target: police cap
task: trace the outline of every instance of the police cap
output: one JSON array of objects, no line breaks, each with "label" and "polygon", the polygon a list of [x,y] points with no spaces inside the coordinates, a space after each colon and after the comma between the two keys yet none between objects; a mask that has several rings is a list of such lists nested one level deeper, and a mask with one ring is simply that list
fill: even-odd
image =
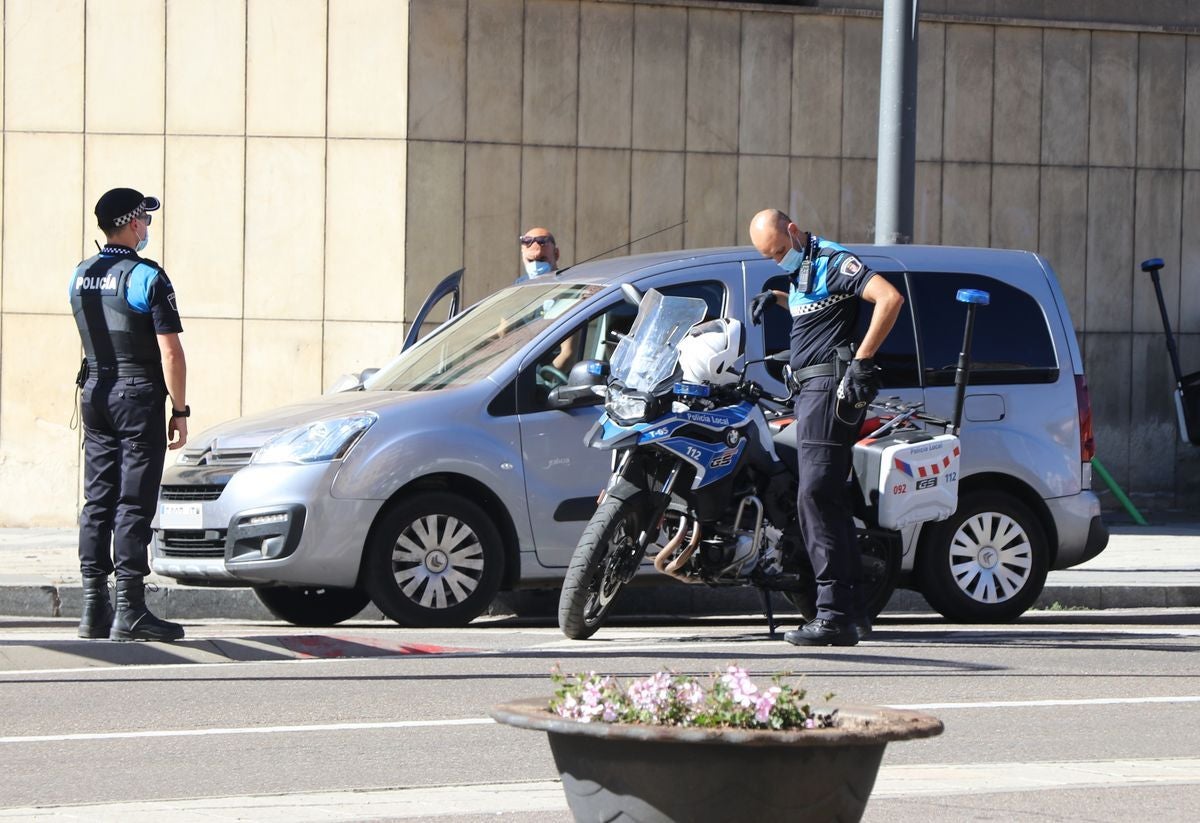
[{"label": "police cap", "polygon": [[159,209],[161,204],[157,198],[144,196],[139,192],[130,188],[114,188],[104,193],[96,203],[95,212],[99,227],[106,232],[123,226],[147,212]]}]

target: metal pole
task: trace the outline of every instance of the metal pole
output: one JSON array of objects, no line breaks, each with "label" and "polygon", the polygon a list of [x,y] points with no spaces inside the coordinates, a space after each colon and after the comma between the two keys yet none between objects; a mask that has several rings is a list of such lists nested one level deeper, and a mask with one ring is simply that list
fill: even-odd
[{"label": "metal pole", "polygon": [[881,55],[875,244],[911,243],[913,234],[913,219],[917,89],[917,72],[919,0],[884,0],[882,51]]}]

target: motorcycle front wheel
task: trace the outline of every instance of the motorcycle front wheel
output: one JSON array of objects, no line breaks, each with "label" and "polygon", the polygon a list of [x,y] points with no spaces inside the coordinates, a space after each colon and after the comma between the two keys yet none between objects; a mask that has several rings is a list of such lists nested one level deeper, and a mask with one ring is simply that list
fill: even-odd
[{"label": "motorcycle front wheel", "polygon": [[593,635],[603,624],[615,598],[640,563],[642,552],[637,540],[641,531],[638,508],[629,501],[609,496],[600,505],[587,526],[575,550],[561,590],[558,614],[559,626],[566,637],[573,639],[585,639]]}]

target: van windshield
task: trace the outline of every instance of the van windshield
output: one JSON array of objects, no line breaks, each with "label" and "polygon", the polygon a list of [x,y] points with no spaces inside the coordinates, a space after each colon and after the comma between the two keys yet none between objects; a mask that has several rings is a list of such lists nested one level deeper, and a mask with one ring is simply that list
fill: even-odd
[{"label": "van windshield", "polygon": [[601,286],[575,283],[551,283],[546,285],[532,284],[507,288],[484,299],[402,353],[364,383],[366,391],[426,391],[472,384],[488,376],[503,362],[577,304],[600,291]]}]

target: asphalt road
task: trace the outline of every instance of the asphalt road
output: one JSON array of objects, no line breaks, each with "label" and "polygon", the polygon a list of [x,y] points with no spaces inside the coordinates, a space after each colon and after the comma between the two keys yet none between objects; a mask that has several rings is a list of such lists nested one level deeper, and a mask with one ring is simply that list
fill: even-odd
[{"label": "asphalt road", "polygon": [[548,624],[504,619],[459,630],[414,631],[359,622],[319,631],[266,623],[194,622],[180,645],[74,641],[72,620],[0,618],[0,819],[232,820],[395,819],[570,821],[544,735],[491,723],[488,708],[511,698],[550,694],[549,668],[640,676],[663,668],[704,675],[736,661],[766,682],[774,671],[802,673],[811,698],[833,691],[836,702],[918,707],[942,718],[947,728],[940,738],[890,744],[865,821],[1195,821],[1200,811],[1200,609],[1031,612],[1009,626],[956,626],[927,615],[888,617],[870,640],[851,649],[798,650],[767,636],[760,617],[617,625],[586,642],[568,641]]}]

